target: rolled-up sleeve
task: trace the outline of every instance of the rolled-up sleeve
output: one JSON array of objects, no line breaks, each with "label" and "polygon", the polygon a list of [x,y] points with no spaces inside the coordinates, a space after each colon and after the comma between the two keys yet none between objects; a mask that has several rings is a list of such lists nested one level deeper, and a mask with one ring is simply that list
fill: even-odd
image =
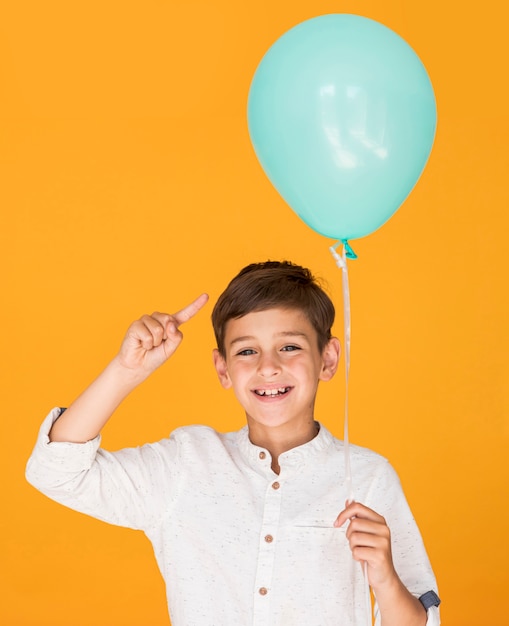
[{"label": "rolled-up sleeve", "polygon": [[49,433],[54,423],[65,410],[61,408],[54,408],[43,422],[40,428],[35,446],[26,468],[26,477],[29,483],[41,490],[48,488],[60,483],[63,473],[70,474],[87,470],[92,466],[98,449],[100,445],[100,435],[94,439],[84,443],[50,442]]},{"label": "rolled-up sleeve", "polygon": [[177,469],[178,465],[178,444],[169,438],[157,443],[110,452],[100,448],[100,436],[90,441],[83,443],[51,442],[49,436],[50,429],[63,410],[55,407],[41,425],[34,449],[27,463],[26,474],[27,481],[46,496],[70,508],[115,525],[144,530],[153,525],[165,514],[165,509],[171,502],[178,487]]}]

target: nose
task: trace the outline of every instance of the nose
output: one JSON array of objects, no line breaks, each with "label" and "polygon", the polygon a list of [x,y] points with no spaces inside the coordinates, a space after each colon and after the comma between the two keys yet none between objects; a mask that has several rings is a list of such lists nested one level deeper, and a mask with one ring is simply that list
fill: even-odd
[{"label": "nose", "polygon": [[265,378],[269,378],[275,376],[280,373],[281,369],[278,357],[271,353],[266,353],[260,355],[258,362],[258,372],[261,376]]}]

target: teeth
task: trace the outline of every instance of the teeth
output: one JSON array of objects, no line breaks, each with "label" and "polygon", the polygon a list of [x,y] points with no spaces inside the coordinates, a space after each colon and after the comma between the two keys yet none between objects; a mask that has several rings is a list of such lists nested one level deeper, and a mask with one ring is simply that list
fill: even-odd
[{"label": "teeth", "polygon": [[282,387],[277,389],[263,390],[255,390],[255,394],[262,396],[275,396],[286,393],[289,389],[288,387]]}]

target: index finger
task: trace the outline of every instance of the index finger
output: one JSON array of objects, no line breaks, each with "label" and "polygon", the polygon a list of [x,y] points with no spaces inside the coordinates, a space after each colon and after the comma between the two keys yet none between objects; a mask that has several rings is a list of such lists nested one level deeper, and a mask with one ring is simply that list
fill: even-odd
[{"label": "index finger", "polygon": [[174,314],[173,317],[176,322],[178,326],[188,321],[205,305],[209,297],[207,293],[203,293],[191,303],[179,311]]},{"label": "index finger", "polygon": [[377,522],[381,522],[384,518],[375,511],[358,502],[351,502],[346,505],[344,510],[339,514],[333,526],[339,527],[343,525],[346,521],[355,517],[366,519]]}]

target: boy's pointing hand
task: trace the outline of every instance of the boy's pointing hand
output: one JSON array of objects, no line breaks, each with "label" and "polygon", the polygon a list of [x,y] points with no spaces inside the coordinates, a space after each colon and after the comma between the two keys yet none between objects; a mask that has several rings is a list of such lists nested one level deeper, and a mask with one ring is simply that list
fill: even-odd
[{"label": "boy's pointing hand", "polygon": [[179,327],[193,317],[205,304],[208,300],[208,294],[202,294],[190,304],[172,315],[164,313],[155,312],[151,315],[144,315],[130,326],[124,339],[117,358],[122,366],[137,373],[147,376],[165,362],[175,351],[182,340],[183,335]]}]

